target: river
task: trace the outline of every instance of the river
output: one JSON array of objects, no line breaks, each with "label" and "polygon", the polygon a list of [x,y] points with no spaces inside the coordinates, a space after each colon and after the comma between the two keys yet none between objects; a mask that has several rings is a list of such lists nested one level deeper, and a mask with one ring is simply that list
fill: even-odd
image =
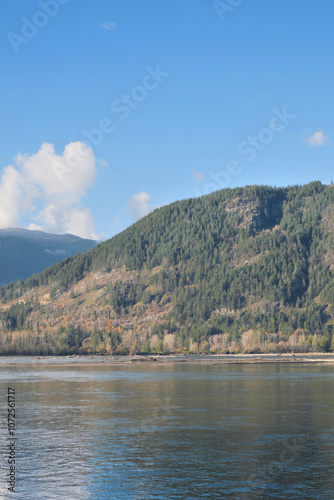
[{"label": "river", "polygon": [[[107,366],[103,365],[35,365],[29,364],[0,366],[1,401],[1,447],[0,490],[1,498],[36,499],[139,499],[210,499],[334,499],[334,364],[281,363],[201,365],[170,363]],[[7,387],[14,388],[16,392],[15,469],[16,495],[7,490],[8,454],[10,438],[7,427]]]}]

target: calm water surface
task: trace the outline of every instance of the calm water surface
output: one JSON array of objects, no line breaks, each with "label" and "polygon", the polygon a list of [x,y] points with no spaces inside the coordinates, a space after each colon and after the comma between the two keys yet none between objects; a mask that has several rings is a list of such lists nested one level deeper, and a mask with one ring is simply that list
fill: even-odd
[{"label": "calm water surface", "polygon": [[[0,380],[2,397],[0,492],[1,498],[36,499],[211,499],[334,499],[334,367],[330,365],[306,364],[185,365],[170,363],[158,366],[0,366]],[[15,495],[6,492],[6,401],[8,384],[17,390],[17,431],[18,443],[17,491]]]}]

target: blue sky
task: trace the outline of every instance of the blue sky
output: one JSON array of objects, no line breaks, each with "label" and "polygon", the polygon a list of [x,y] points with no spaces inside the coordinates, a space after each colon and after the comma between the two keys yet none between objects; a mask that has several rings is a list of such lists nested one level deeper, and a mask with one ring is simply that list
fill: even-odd
[{"label": "blue sky", "polygon": [[[0,226],[23,226],[57,232],[71,232],[84,236],[111,237],[153,208],[177,200],[204,194],[215,189],[253,184],[287,185],[303,183],[318,179],[327,184],[334,176],[332,159],[333,127],[334,37],[333,32],[334,4],[324,0],[265,1],[261,0],[140,0],[100,0],[96,1],[64,0],[3,0],[0,33],[2,41],[0,95],[1,102],[0,197]],[[65,146],[69,156],[76,151],[76,161],[68,162],[63,154]]]}]

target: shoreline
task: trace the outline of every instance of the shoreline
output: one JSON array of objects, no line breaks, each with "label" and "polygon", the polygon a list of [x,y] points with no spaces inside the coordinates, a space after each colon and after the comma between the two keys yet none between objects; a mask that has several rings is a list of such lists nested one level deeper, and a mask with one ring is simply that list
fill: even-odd
[{"label": "shoreline", "polygon": [[236,354],[188,355],[139,355],[117,356],[113,355],[107,356],[83,356],[79,355],[57,356],[0,356],[0,366],[55,366],[81,366],[102,365],[106,366],[139,365],[152,365],[189,364],[213,365],[228,364],[252,364],[275,363],[308,363],[319,363],[334,364],[334,354],[329,353],[283,354],[270,353],[268,354]]}]

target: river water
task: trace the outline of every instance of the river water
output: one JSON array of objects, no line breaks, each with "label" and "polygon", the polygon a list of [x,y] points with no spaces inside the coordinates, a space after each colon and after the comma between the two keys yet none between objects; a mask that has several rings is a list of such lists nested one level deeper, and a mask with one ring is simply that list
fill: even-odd
[{"label": "river water", "polygon": [[[282,363],[211,365],[164,363],[166,364],[108,366],[102,365],[73,366],[23,365],[0,366],[1,416],[0,442],[1,446],[0,498],[37,499],[136,499],[140,500],[157,499],[334,499],[334,364],[286,364]],[[8,492],[6,480],[8,469],[7,390],[8,386],[16,389],[16,494]]]}]

